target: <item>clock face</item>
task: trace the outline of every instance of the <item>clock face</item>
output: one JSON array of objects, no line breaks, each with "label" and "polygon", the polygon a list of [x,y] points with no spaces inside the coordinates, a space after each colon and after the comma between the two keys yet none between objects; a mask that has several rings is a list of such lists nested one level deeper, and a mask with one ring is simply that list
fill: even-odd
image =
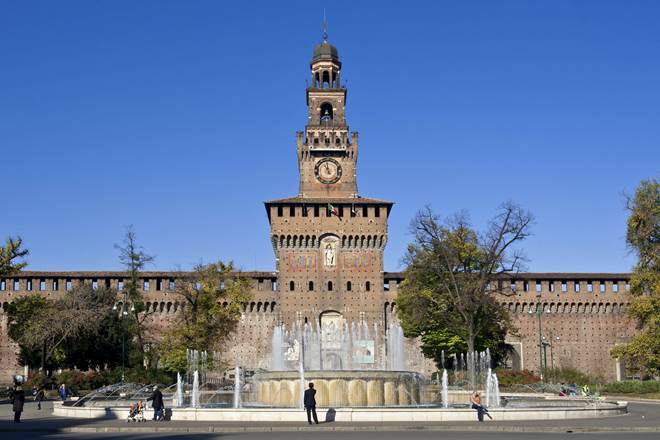
[{"label": "clock face", "polygon": [[315,166],[315,174],[317,178],[321,183],[328,184],[332,184],[337,182],[341,177],[342,170],[340,165],[335,159],[329,158],[324,158],[317,162]]}]

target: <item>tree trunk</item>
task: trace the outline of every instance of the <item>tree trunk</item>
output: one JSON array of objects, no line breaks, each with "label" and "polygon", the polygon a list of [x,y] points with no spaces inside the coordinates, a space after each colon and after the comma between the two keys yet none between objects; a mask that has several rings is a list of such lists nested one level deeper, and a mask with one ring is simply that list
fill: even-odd
[{"label": "tree trunk", "polygon": [[468,333],[467,338],[468,354],[468,358],[472,358],[472,362],[470,362],[468,374],[469,374],[469,380],[473,390],[476,390],[477,384],[476,385],[475,364],[474,354],[475,348],[475,335],[474,324],[471,319],[467,324],[467,331]]}]

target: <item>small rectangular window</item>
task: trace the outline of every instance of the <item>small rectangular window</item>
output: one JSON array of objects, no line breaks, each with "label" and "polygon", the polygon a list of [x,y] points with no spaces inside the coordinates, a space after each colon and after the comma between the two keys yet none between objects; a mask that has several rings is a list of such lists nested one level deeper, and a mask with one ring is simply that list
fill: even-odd
[{"label": "small rectangular window", "polygon": [[294,207],[293,205],[289,207],[289,216],[291,217],[295,217],[295,205]]},{"label": "small rectangular window", "polygon": [[351,205],[350,212],[350,217],[355,217],[357,213],[357,210],[354,205]]},{"label": "small rectangular window", "polygon": [[587,292],[593,292],[593,285],[592,281],[588,281],[587,284]]},{"label": "small rectangular window", "polygon": [[98,288],[98,281],[97,279],[93,279],[92,282],[92,288],[93,290],[97,290]]},{"label": "small rectangular window", "polygon": [[630,291],[631,290],[631,286],[629,281],[626,281],[625,284],[625,289],[626,291]]},{"label": "small rectangular window", "polygon": [[390,289],[390,284],[389,280],[385,280],[384,283],[384,291],[389,291]]},{"label": "small rectangular window", "polygon": [[146,280],[143,280],[143,290],[146,292],[148,292],[150,287],[150,283],[148,279],[144,279]]},{"label": "small rectangular window", "polygon": [[510,283],[510,290],[515,293],[517,290],[517,284],[515,280],[511,280]]},{"label": "small rectangular window", "polygon": [[278,217],[282,217],[283,215],[283,208],[282,206],[278,206],[277,209],[277,215]]},{"label": "small rectangular window", "polygon": [[303,205],[302,208],[302,217],[307,217],[308,215],[307,209],[306,205]]},{"label": "small rectangular window", "polygon": [[13,283],[13,291],[19,291],[20,289],[20,280],[14,280]]},{"label": "small rectangular window", "polygon": [[0,281],[0,291],[5,291],[6,289],[6,281],[7,280],[3,279],[1,280]]},{"label": "small rectangular window", "polygon": [[162,290],[162,286],[163,280],[161,279],[157,279],[156,288],[157,291],[161,291]]},{"label": "small rectangular window", "polygon": [[41,291],[45,291],[46,289],[46,280],[44,279],[40,279],[39,284],[39,290]]},{"label": "small rectangular window", "polygon": [[53,279],[52,282],[52,290],[54,291],[58,291],[59,289],[59,280],[57,279]]},{"label": "small rectangular window", "polygon": [[378,206],[377,205],[374,209],[374,213],[375,217],[380,217],[380,207]]},{"label": "small rectangular window", "polygon": [[535,285],[535,289],[536,293],[541,293],[542,288],[542,284],[541,281],[536,281]]},{"label": "small rectangular window", "polygon": [[344,209],[343,205],[340,205],[338,208],[338,212],[339,216],[338,214],[339,217],[343,217],[344,213]]},{"label": "small rectangular window", "polygon": [[619,283],[618,281],[614,281],[612,285],[612,290],[614,293],[618,293],[619,291]]},{"label": "small rectangular window", "polygon": [[605,293],[606,289],[606,285],[604,281],[599,281],[599,292],[601,293]]},{"label": "small rectangular window", "polygon": [[580,283],[579,281],[575,281],[574,284],[574,291],[577,293],[581,292],[580,291]]},{"label": "small rectangular window", "polygon": [[172,291],[175,290],[175,280],[173,279],[169,279],[168,288],[168,290]]},{"label": "small rectangular window", "polygon": [[561,292],[567,293],[566,292],[568,291],[567,282],[568,281],[562,281],[561,284]]},{"label": "small rectangular window", "polygon": [[122,279],[118,279],[117,285],[117,289],[120,291],[124,290],[124,280]]},{"label": "small rectangular window", "polygon": [[33,286],[32,285],[32,281],[33,280],[29,279],[26,282],[26,290],[28,291],[32,291]]},{"label": "small rectangular window", "polygon": [[555,290],[555,286],[554,281],[549,281],[549,290],[550,292],[554,292]]},{"label": "small rectangular window", "polygon": [[274,279],[272,280],[271,281],[271,289],[273,292],[277,291],[277,281],[278,280]]},{"label": "small rectangular window", "polygon": [[73,285],[72,283],[72,279],[66,279],[66,290],[68,291],[72,290]]},{"label": "small rectangular window", "polygon": [[368,217],[368,206],[366,205],[365,204],[362,208],[362,216],[364,217]]},{"label": "small rectangular window", "polygon": [[524,281],[523,284],[523,290],[524,292],[528,292],[529,290],[529,283],[528,281]]},{"label": "small rectangular window", "polygon": [[320,207],[317,205],[315,205],[314,208],[314,217],[319,217],[320,215]]}]

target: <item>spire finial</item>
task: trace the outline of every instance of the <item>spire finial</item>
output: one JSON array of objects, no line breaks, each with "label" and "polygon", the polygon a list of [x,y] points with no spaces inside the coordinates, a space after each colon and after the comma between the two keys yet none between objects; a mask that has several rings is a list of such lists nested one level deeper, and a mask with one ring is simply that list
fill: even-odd
[{"label": "spire finial", "polygon": [[323,42],[326,43],[327,43],[328,35],[327,31],[328,27],[327,23],[326,14],[325,8],[324,7],[323,14],[322,34]]}]

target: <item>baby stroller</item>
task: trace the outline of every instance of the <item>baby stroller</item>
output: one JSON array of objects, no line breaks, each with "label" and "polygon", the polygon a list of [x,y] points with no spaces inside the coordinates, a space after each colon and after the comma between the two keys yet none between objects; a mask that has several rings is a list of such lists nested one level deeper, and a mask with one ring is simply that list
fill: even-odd
[{"label": "baby stroller", "polygon": [[142,401],[138,401],[137,403],[131,403],[129,409],[129,413],[127,418],[127,422],[145,422],[146,420],[144,413],[145,411],[145,407]]}]

